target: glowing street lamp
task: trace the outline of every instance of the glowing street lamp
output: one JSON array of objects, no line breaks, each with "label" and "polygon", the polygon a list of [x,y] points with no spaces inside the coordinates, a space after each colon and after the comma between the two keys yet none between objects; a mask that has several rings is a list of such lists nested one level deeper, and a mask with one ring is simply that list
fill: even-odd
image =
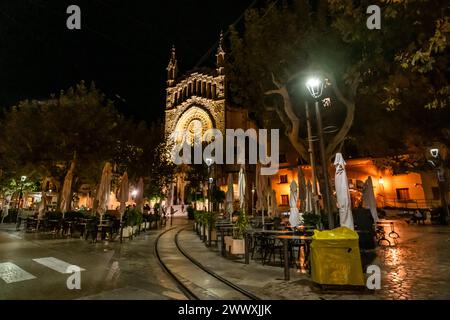
[{"label": "glowing street lamp", "polygon": [[207,163],[208,168],[212,165],[213,161],[213,159],[211,158],[206,158],[205,161],[206,165]]},{"label": "glowing street lamp", "polygon": [[306,85],[307,88],[312,97],[316,99],[320,97],[322,95],[323,89],[323,82],[318,78],[311,78],[307,80]]},{"label": "glowing street lamp", "polygon": [[431,156],[436,159],[439,157],[439,149],[437,148],[431,148],[430,151]]},{"label": "glowing street lamp", "polygon": [[307,88],[312,97],[315,99],[315,108],[317,123],[319,140],[321,159],[323,171],[325,192],[325,210],[328,214],[329,222],[329,228],[332,229],[334,228],[334,216],[332,211],[331,198],[329,190],[329,184],[328,173],[327,160],[325,154],[325,150],[323,134],[322,120],[320,111],[319,106],[318,98],[322,97],[323,89],[324,84],[322,80],[316,77],[314,77],[307,80],[306,85]]},{"label": "glowing street lamp", "polygon": [[443,208],[442,213],[442,223],[447,225],[450,214],[447,198],[446,193],[447,195],[447,185],[445,177],[444,165],[439,153],[440,153],[440,149],[436,147],[431,147],[429,151],[434,160],[427,160],[433,166],[436,171],[437,178],[437,182],[439,190],[441,200],[441,204]]},{"label": "glowing street lamp", "polygon": [[20,186],[19,199],[17,205],[17,209],[19,209],[20,204],[23,197],[23,190],[24,182],[26,181],[27,177],[27,176],[23,175],[25,176],[21,176],[20,183],[21,181]]},{"label": "glowing street lamp", "polygon": [[205,161],[208,167],[208,175],[209,177],[208,182],[209,180],[208,189],[208,211],[210,212],[212,211],[211,196],[213,179],[211,176],[211,166],[213,163],[213,159],[211,158],[206,158]]}]

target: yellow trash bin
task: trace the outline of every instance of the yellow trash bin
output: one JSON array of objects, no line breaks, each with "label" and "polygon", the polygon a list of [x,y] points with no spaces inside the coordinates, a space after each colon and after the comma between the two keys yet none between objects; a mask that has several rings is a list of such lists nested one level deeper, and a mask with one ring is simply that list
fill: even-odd
[{"label": "yellow trash bin", "polygon": [[315,230],[312,238],[310,258],[311,258],[311,275],[313,281],[320,284],[333,285],[347,285],[364,286],[364,279],[358,241],[358,234],[354,231],[346,227],[340,227],[332,230],[321,231]]}]

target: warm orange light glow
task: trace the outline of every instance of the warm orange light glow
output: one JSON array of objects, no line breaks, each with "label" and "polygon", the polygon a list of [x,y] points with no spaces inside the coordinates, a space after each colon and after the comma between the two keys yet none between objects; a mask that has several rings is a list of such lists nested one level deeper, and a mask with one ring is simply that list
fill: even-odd
[{"label": "warm orange light glow", "polygon": [[384,183],[384,181],[382,177],[380,177],[378,181],[380,185],[383,185]]}]

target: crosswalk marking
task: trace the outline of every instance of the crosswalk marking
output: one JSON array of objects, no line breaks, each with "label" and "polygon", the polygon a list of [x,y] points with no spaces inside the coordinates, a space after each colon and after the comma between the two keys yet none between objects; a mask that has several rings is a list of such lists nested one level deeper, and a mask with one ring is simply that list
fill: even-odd
[{"label": "crosswalk marking", "polygon": [[17,282],[34,279],[36,278],[35,276],[27,272],[19,267],[13,263],[9,262],[3,262],[5,263],[0,263],[0,278],[2,278],[7,284]]},{"label": "crosswalk marking", "polygon": [[[72,272],[67,272],[67,268],[72,265],[66,262],[53,257],[44,257],[46,258],[31,259],[34,261],[38,263],[56,271],[60,273],[66,274]],[[84,271],[86,270],[80,267],[80,271]]]}]

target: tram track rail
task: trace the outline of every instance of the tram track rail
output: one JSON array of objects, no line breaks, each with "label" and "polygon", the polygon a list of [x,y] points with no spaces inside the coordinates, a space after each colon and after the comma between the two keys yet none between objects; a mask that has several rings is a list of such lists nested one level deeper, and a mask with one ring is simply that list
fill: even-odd
[{"label": "tram track rail", "polygon": [[[247,299],[254,300],[262,300],[252,293],[238,286],[234,283],[224,278],[202,264],[190,255],[186,251],[179,243],[179,236],[181,232],[185,231],[187,227],[182,227],[177,231],[173,239],[177,251],[195,267],[222,284],[243,296]],[[201,297],[192,289],[187,286],[180,278],[181,274],[178,274],[166,264],[158,249],[158,244],[162,236],[166,235],[169,232],[173,231],[179,227],[173,227],[160,233],[155,240],[154,247],[155,255],[161,267],[170,277],[184,295],[190,300],[201,300]]]}]

